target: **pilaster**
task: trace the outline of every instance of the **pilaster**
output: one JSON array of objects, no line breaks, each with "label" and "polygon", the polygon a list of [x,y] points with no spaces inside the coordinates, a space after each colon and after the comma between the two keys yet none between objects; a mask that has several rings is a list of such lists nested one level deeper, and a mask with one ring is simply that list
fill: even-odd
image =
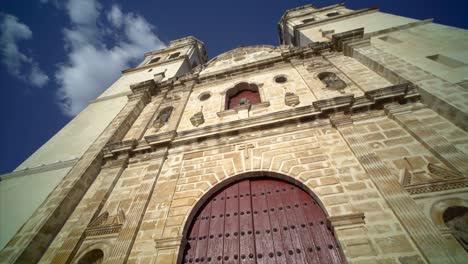
[{"label": "pilaster", "polygon": [[93,184],[96,188],[91,187],[81,201],[80,205],[73,213],[62,229],[61,234],[63,241],[56,241],[62,245],[58,250],[54,251],[52,247],[48,249],[55,256],[51,260],[43,257],[40,261],[55,263],[68,263],[68,260],[76,254],[82,242],[86,239],[87,227],[102,214],[101,210],[112,192],[116,183],[127,166],[128,162],[128,155],[122,155],[116,160],[107,163],[101,170]]},{"label": "pilaster", "polygon": [[12,239],[21,242],[4,248],[0,254],[0,261],[11,263],[37,263],[59,232],[99,173],[101,169],[103,158],[103,150],[107,143],[121,140],[146,104],[149,100],[149,93],[147,89],[142,89],[128,96],[129,100],[126,105],[68,173],[55,189],[29,219]]},{"label": "pilaster", "polygon": [[385,107],[385,111],[389,117],[393,119],[397,122],[409,133],[420,142],[438,158],[445,163],[445,165],[461,173],[466,177],[468,174],[468,156],[461,152],[452,144],[446,139],[425,124],[414,117],[413,111],[423,107],[422,105],[415,106],[409,105],[411,106],[396,104],[391,104],[386,106]]},{"label": "pilaster", "polygon": [[418,206],[408,193],[400,184],[397,176],[392,174],[383,161],[379,158],[375,152],[366,145],[365,141],[356,129],[350,116],[342,113],[338,113],[331,116],[330,120],[332,124],[346,141],[356,157],[360,162],[379,191],[417,246],[429,263],[456,263],[451,255],[444,238],[436,227],[420,210]]}]

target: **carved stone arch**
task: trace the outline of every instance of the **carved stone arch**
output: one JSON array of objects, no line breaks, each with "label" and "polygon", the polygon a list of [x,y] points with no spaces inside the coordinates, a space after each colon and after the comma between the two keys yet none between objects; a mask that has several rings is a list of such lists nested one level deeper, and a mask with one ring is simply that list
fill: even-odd
[{"label": "carved stone arch", "polygon": [[[104,263],[104,262],[109,255],[111,251],[112,246],[108,243],[104,242],[97,242],[99,243],[94,243],[86,245],[86,246],[79,250],[78,254],[74,257],[74,260],[70,263],[77,264],[81,264],[88,263],[92,264],[96,263],[97,264]],[[90,260],[98,260],[101,262],[90,262]]]},{"label": "carved stone arch", "polygon": [[446,234],[450,234],[459,244],[463,248],[468,252],[468,200],[460,198],[450,198],[446,199],[437,201],[439,202],[434,203],[431,209],[431,216],[433,221],[439,226],[441,231]]},{"label": "carved stone arch", "polygon": [[[291,230],[298,229],[290,232],[297,232],[296,236],[300,236],[302,242],[307,241],[312,244],[304,247],[305,248],[294,248],[296,252],[287,252],[289,251],[279,252],[275,246],[274,252],[275,258],[287,258],[294,254],[306,253],[302,257],[310,261],[309,258],[319,258],[323,262],[325,258],[327,263],[344,263],[344,257],[338,243],[329,227],[327,227],[327,218],[329,215],[321,201],[314,192],[301,182],[292,177],[282,174],[274,172],[258,171],[254,172],[247,172],[228,178],[214,186],[199,199],[193,207],[191,211],[186,218],[184,222],[184,227],[182,231],[182,239],[177,263],[185,263],[186,251],[194,240],[192,229],[193,229],[196,221],[201,221],[203,217],[205,221],[212,221],[209,216],[207,220],[202,214],[208,204],[213,202],[217,199],[211,200],[215,197],[218,197],[222,193],[227,192],[228,189],[232,189],[235,186],[243,184],[247,182],[256,182],[259,184],[266,182],[270,184],[277,182],[283,184],[282,186],[291,186],[291,191],[292,193],[295,186],[298,193],[301,192],[304,197],[308,196],[310,199],[309,205],[311,206],[313,201],[314,207],[319,209],[322,214],[321,219],[317,218],[316,227],[311,227],[315,224],[309,222],[310,226],[306,225],[309,223],[293,223],[289,222],[288,228]],[[250,214],[252,217],[252,226],[253,230],[248,234],[252,235],[252,239],[258,241],[252,243],[259,243],[257,236],[261,229],[254,227],[255,218],[254,214],[259,215],[266,212],[254,211],[256,202],[251,202]],[[313,233],[318,237],[323,237],[323,241],[327,241],[328,245],[312,241],[312,236],[305,238],[309,234],[313,232],[306,228],[322,228],[326,231],[320,231],[323,233]],[[292,210],[301,210],[301,206],[306,207],[308,200],[299,198],[303,196],[298,195],[299,202],[294,204],[297,209],[292,208]],[[263,232],[270,233],[273,238],[273,232],[277,232],[278,237],[280,233],[287,232],[280,230],[272,230],[275,229],[272,221],[270,228]],[[243,258],[248,258],[248,256],[242,256],[240,250],[238,255],[233,255],[231,256],[223,255],[223,259],[227,258],[240,260]],[[254,258],[273,258],[271,255],[273,252],[263,252],[267,254],[261,255],[255,254]],[[320,251],[320,248],[328,250],[322,251],[325,256],[319,256],[320,252],[315,256],[307,255],[307,252]],[[205,240],[213,239],[212,235],[206,236],[199,233],[200,237],[195,239]],[[243,235],[241,231],[241,224],[239,224],[239,234],[232,233],[231,236],[239,236],[239,241]],[[241,205],[239,200],[238,207],[239,212],[238,216],[240,220],[241,214]],[[239,186],[239,197],[232,196],[231,202],[235,198],[241,199],[241,192]],[[206,259],[192,259],[192,262],[205,261],[209,261]],[[254,201],[254,187],[252,187],[251,197],[251,201]],[[230,216],[226,208],[225,216],[227,220]],[[284,188],[281,190],[276,190],[276,194],[284,191],[288,188]],[[229,237],[229,230],[222,230],[226,232],[225,237]],[[303,216],[303,220],[307,218],[310,221],[309,216]],[[284,215],[286,215],[286,205],[284,208]],[[271,194],[276,195],[272,188]],[[227,202],[230,196],[226,196],[226,200]],[[212,258],[209,260],[216,261],[216,259]],[[286,228],[286,226],[281,226],[281,228]],[[232,217],[236,216],[234,213]],[[282,263],[282,259],[281,261],[277,263]],[[286,251],[286,246],[284,248]]]},{"label": "carved stone arch", "polygon": [[436,201],[432,206],[430,210],[430,216],[432,220],[436,225],[441,226],[445,226],[444,218],[443,216],[445,211],[450,207],[458,206],[467,207],[468,209],[468,200],[467,200],[460,198],[447,198],[449,199],[444,199]]},{"label": "carved stone arch", "polygon": [[[225,91],[224,98],[224,107],[223,105],[224,110],[233,109],[237,103],[236,95],[242,97],[241,93],[249,93],[244,96],[248,99],[246,104],[255,105],[253,104],[258,104],[265,101],[264,96],[261,91],[261,85],[257,84],[253,82],[240,82],[235,85],[229,88]],[[230,100],[236,100],[235,101]]]}]

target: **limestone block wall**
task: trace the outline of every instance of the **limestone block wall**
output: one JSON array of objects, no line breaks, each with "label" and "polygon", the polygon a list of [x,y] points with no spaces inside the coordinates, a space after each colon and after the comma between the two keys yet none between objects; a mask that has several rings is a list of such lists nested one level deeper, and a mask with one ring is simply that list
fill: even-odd
[{"label": "limestone block wall", "polygon": [[468,127],[468,115],[467,111],[468,107],[468,92],[463,87],[444,80],[400,58],[371,45],[353,48],[351,56],[370,68],[388,80],[393,83],[398,83],[411,82],[418,86],[423,102],[438,113],[449,120],[456,125],[466,131]]},{"label": "limestone block wall", "polygon": [[[463,82],[468,75],[468,30],[457,28],[434,23],[422,23],[418,25],[387,33],[384,33],[371,37],[371,41],[372,45],[412,64],[440,78],[452,83]],[[458,62],[454,64],[441,61],[433,60],[427,57],[440,54]]]},{"label": "limestone block wall", "polygon": [[[370,69],[355,59],[341,54],[335,54],[331,56],[326,56],[326,58],[332,65],[338,69],[348,78],[359,87],[361,91],[365,92],[393,85],[387,80]],[[363,94],[361,93],[355,93],[356,96]]]},{"label": "limestone block wall", "polygon": [[[222,140],[228,143],[231,139],[233,144],[223,144],[216,147],[210,147],[215,143],[210,140],[196,144],[185,145],[172,150],[168,158],[169,164],[164,164],[155,191],[156,196],[151,201],[144,219],[145,230],[140,230],[139,236],[148,238],[137,239],[130,260],[138,261],[174,262],[178,253],[178,244],[188,217],[194,206],[209,190],[221,182],[243,173],[257,171],[256,175],[271,175],[271,172],[277,172],[295,179],[307,186],[321,201],[330,217],[362,212],[367,217],[365,226],[349,226],[337,230],[337,234],[348,258],[356,261],[380,259],[390,261],[390,259],[410,262],[420,260],[419,254],[405,232],[360,165],[337,132],[329,127],[311,128],[298,132],[292,127],[260,132],[261,139],[244,140],[237,145],[234,138]],[[245,150],[238,147],[244,144],[253,144],[253,148]],[[360,128],[366,131],[369,127],[364,126]],[[154,244],[158,253],[154,255]],[[197,147],[202,150],[193,152]]]},{"label": "limestone block wall", "polygon": [[[171,263],[175,261],[178,253],[178,247],[189,215],[198,201],[220,183],[234,179],[241,175],[245,177],[256,175],[267,176],[281,174],[285,178],[293,179],[303,184],[319,199],[330,217],[336,217],[358,213],[365,213],[365,223],[337,228],[337,235],[350,262],[379,259],[387,261],[406,260],[421,260],[418,251],[363,169],[337,131],[331,128],[326,124],[318,122],[309,124],[291,125],[276,129],[257,131],[253,136],[249,133],[184,145],[171,150],[168,159],[169,164],[164,165],[155,190],[156,197],[151,201],[144,219],[145,230],[140,230],[140,236],[146,235],[147,239],[137,239],[129,261],[146,261],[160,263]],[[252,148],[242,148],[250,144]],[[153,254],[155,245],[157,254]]]},{"label": "limestone block wall", "polygon": [[[320,41],[329,41],[331,36],[330,35],[323,34],[327,32],[340,33],[364,27],[364,33],[370,33],[402,25],[416,21],[415,19],[408,18],[380,12],[374,10],[363,13],[347,16],[342,18],[338,17],[332,17],[329,21],[322,23],[319,22],[303,28],[299,29],[300,39],[300,45],[307,45],[308,43]],[[326,11],[327,14],[330,11]]]},{"label": "limestone block wall", "polygon": [[[316,99],[302,78],[294,68],[287,64],[265,71],[258,71],[251,73],[241,75],[237,75],[218,82],[202,83],[195,86],[185,107],[181,122],[178,127],[178,131],[190,130],[195,128],[189,120],[192,116],[203,108],[203,113],[205,122],[198,127],[203,127],[222,123],[243,118],[263,115],[292,108],[284,104],[284,96],[286,92],[292,92],[299,96],[301,103],[297,106],[309,105]],[[226,92],[237,84],[244,82],[257,84],[262,101],[262,105],[252,106],[247,116],[241,115],[232,110],[229,112],[225,111],[226,97]],[[282,84],[274,82],[275,76],[287,76],[287,82]],[[207,92],[212,96],[204,101],[200,101],[199,96]]]}]

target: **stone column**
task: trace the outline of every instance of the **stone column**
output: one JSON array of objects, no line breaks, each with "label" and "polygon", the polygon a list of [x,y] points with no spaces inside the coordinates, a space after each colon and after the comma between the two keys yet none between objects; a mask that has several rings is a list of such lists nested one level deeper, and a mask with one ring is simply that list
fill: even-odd
[{"label": "stone column", "polygon": [[348,144],[356,157],[360,162],[379,191],[419,249],[429,263],[456,263],[454,259],[450,254],[445,240],[435,225],[420,210],[418,206],[406,190],[404,190],[398,181],[397,175],[393,175],[389,169],[373,150],[367,147],[365,140],[354,127],[351,117],[342,113],[337,113],[330,117],[331,124],[337,129]]},{"label": "stone column", "polygon": [[103,150],[106,144],[110,142],[119,141],[126,133],[130,127],[149,100],[149,94],[146,90],[133,94],[129,96],[129,101],[121,111],[73,167],[55,189],[29,219],[12,239],[16,243],[9,243],[0,253],[0,262],[5,263],[35,263],[39,260],[74,210],[100,171],[103,158]]},{"label": "stone column", "polygon": [[421,143],[447,166],[456,171],[460,172],[466,177],[468,174],[468,156],[461,152],[452,144],[446,139],[422,122],[417,119],[413,116],[413,111],[425,107],[421,105],[406,105],[392,104],[385,107],[385,111],[389,117],[393,119],[397,122],[409,133]]}]

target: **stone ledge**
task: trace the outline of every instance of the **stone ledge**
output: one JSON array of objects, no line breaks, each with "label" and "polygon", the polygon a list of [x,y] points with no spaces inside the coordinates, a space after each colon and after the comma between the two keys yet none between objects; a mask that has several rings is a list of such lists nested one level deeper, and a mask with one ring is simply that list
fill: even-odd
[{"label": "stone ledge", "polygon": [[356,214],[351,214],[335,216],[332,216],[328,218],[328,222],[330,226],[334,228],[347,226],[354,225],[358,225],[365,224],[365,217],[364,213],[354,213]]}]

